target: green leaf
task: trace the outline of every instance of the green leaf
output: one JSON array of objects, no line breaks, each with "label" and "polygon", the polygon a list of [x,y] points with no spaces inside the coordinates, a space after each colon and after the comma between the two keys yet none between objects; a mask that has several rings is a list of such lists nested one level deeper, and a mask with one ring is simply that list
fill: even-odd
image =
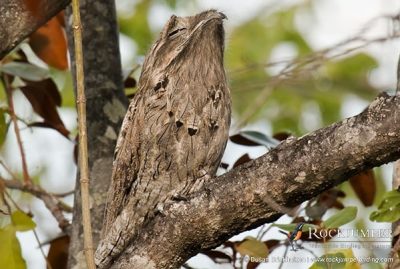
[{"label": "green leaf", "polygon": [[4,109],[0,109],[0,147],[2,146],[5,140],[7,132],[7,126],[5,118],[5,111]]},{"label": "green leaf", "polygon": [[14,212],[13,212],[11,216],[12,221],[14,229],[17,231],[26,231],[34,229],[36,226],[37,225],[33,222],[32,218],[25,214],[24,212],[18,210]]},{"label": "green leaf", "polygon": [[364,53],[359,53],[346,58],[339,61],[331,62],[327,63],[325,70],[327,75],[331,81],[335,82],[334,87],[343,92],[348,93],[355,93],[359,96],[369,99],[376,95],[378,91],[375,87],[370,84],[369,77],[371,70],[375,69],[378,65],[377,61],[372,57]]},{"label": "green leaf", "polygon": [[385,193],[381,202],[377,210],[371,213],[370,218],[370,220],[380,222],[394,222],[400,219],[400,192],[396,190],[393,190]]},{"label": "green leaf", "polygon": [[32,81],[40,81],[49,77],[49,71],[45,69],[28,63],[16,62],[10,62],[3,65],[0,65],[0,72],[2,72],[15,76]]},{"label": "green leaf", "polygon": [[[268,67],[266,70],[266,64],[270,61],[274,51],[283,44],[287,44],[294,48],[295,52],[299,55],[303,55],[310,52],[310,48],[294,24],[297,8],[293,7],[285,10],[273,13],[269,16],[265,16],[266,12],[260,10],[257,16],[252,19],[233,29],[229,39],[229,47],[226,54],[226,63],[229,68],[230,85],[233,102],[235,105],[235,111],[240,115],[250,107],[254,106],[255,101],[260,95],[261,90],[276,92],[286,88],[288,85],[271,86],[268,82],[271,73]],[[267,115],[268,119],[272,119],[270,115],[261,108],[254,113],[250,120],[253,120],[261,116]],[[269,102],[281,104],[274,98],[266,98],[265,108],[268,108]],[[296,117],[295,119],[291,120],[292,126],[298,123],[297,117],[301,114],[299,113],[293,113]],[[300,106],[292,106],[285,104],[285,108],[298,109]],[[287,113],[274,110],[273,114],[287,115]],[[286,94],[289,98],[296,96],[298,92]],[[294,129],[274,129],[274,131],[293,130]]]},{"label": "green leaf", "polygon": [[351,249],[344,249],[335,251],[332,252],[324,255],[318,258],[318,260],[309,268],[312,269],[361,269],[360,265],[357,261]]},{"label": "green leaf", "polygon": [[153,40],[153,36],[149,26],[148,20],[149,20],[148,16],[149,10],[151,6],[151,1],[147,0],[138,1],[135,7],[135,11],[133,15],[129,17],[120,18],[119,21],[120,31],[130,37],[135,41],[138,46],[138,54],[144,55],[148,50]]},{"label": "green leaf", "polygon": [[326,220],[324,222],[324,227],[329,229],[330,228],[338,228],[343,225],[348,223],[355,219],[357,215],[357,207],[346,207],[337,213]]},{"label": "green leaf", "polygon": [[165,0],[165,3],[171,8],[175,9],[177,5],[177,0]]},{"label": "green leaf", "polygon": [[236,250],[243,256],[247,255],[251,257],[260,258],[265,258],[268,256],[269,252],[268,248],[263,242],[258,240],[254,237],[248,236],[240,243],[235,246]]},{"label": "green leaf", "polygon": [[11,225],[7,225],[7,226],[0,230],[0,268],[15,269],[26,269],[26,263],[22,257],[21,248],[18,240],[16,236],[16,232],[15,228]]}]

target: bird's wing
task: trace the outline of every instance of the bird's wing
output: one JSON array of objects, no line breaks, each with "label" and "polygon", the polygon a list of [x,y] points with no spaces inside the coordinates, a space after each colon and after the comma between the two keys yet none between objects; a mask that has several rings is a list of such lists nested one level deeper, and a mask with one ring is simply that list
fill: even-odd
[{"label": "bird's wing", "polygon": [[108,192],[106,209],[103,227],[102,231],[102,235],[105,236],[109,230],[117,216],[119,215],[126,203],[126,195],[132,185],[136,181],[138,166],[138,157],[135,153],[139,152],[139,132],[142,126],[138,109],[137,109],[142,99],[139,92],[131,102],[122,124],[121,130],[117,142],[115,151],[112,176],[110,188]]}]

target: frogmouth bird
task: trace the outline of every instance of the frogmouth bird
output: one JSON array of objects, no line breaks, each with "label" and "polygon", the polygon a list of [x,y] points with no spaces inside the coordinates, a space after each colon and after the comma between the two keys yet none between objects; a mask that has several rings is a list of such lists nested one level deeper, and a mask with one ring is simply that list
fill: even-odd
[{"label": "frogmouth bird", "polygon": [[230,94],[223,65],[224,43],[224,35],[223,22],[225,15],[215,10],[209,10],[193,16],[183,17],[171,16],[154,44],[146,56],[138,84],[138,90],[131,102],[124,120],[116,146],[111,185],[108,193],[106,211],[101,240],[96,252],[95,258],[98,268],[107,268],[113,263],[140,231],[154,216],[166,202],[173,202],[175,197],[186,197],[190,194],[201,189],[203,183],[215,175],[227,143],[231,111]]}]

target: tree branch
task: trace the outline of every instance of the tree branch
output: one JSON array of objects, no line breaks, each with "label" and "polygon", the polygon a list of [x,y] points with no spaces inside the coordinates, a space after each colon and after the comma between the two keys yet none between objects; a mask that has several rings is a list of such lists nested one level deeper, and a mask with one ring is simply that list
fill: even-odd
[{"label": "tree branch", "polygon": [[269,205],[268,200],[272,199],[286,207],[293,207],[346,180],[351,176],[361,171],[395,160],[400,157],[400,96],[391,97],[383,94],[373,101],[367,109],[360,114],[316,131],[300,138],[293,138],[285,141],[258,159],[248,162],[225,174],[209,181],[201,191],[192,195],[188,200],[165,205],[163,213],[155,217],[147,226],[142,229],[140,234],[129,246],[121,257],[114,263],[112,268],[177,268],[201,250],[216,247],[234,235],[265,223],[275,221],[283,214],[276,211]]},{"label": "tree branch", "polygon": [[57,221],[59,225],[60,229],[67,233],[69,228],[70,228],[70,224],[68,220],[64,216],[62,211],[71,212],[71,208],[58,199],[53,195],[49,193],[44,190],[39,186],[31,184],[23,184],[23,182],[17,179],[7,180],[0,177],[0,179],[5,186],[10,189],[15,189],[32,194],[34,196],[43,201],[46,207],[52,214]]}]

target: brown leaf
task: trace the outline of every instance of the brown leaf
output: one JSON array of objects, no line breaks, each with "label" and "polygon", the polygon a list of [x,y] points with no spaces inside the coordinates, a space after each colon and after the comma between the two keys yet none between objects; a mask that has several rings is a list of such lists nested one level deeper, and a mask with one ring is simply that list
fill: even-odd
[{"label": "brown leaf", "polygon": [[366,206],[371,206],[373,203],[375,197],[376,191],[376,183],[374,173],[372,169],[371,169],[364,171],[354,176],[349,179],[350,184],[358,197],[362,203]]},{"label": "brown leaf", "polygon": [[56,130],[66,137],[68,138],[69,132],[65,127],[57,111],[56,107],[61,105],[61,97],[54,82],[50,79],[46,79],[41,81],[32,81],[24,80],[26,86],[20,88],[22,92],[26,97],[31,104],[35,112],[41,116],[45,120],[41,126],[37,123],[32,124],[35,126],[52,128]]},{"label": "brown leaf", "polygon": [[55,239],[50,242],[50,247],[47,258],[52,268],[62,269],[66,269],[67,267],[68,256],[68,252],[70,240],[69,236],[66,235]]},{"label": "brown leaf", "polygon": [[247,264],[246,269],[253,269],[257,268],[260,264],[259,262],[255,262],[249,261]]},{"label": "brown leaf", "polygon": [[44,25],[30,35],[29,42],[32,49],[39,58],[49,65],[59,69],[64,70],[68,68],[67,51],[67,43],[64,31],[59,19],[56,15]]},{"label": "brown leaf", "polygon": [[269,251],[267,245],[255,238],[249,236],[240,242],[235,244],[235,248],[237,252],[238,252],[243,256],[247,255],[251,257],[260,258],[264,258],[268,257]]},{"label": "brown leaf", "polygon": [[252,160],[247,153],[245,154],[238,159],[233,165],[233,169],[234,168],[240,165]]},{"label": "brown leaf", "polygon": [[246,146],[259,146],[262,144],[257,143],[246,138],[240,134],[235,134],[237,135],[230,136],[230,140],[234,143]]},{"label": "brown leaf", "polygon": [[316,203],[310,206],[306,207],[306,215],[315,220],[320,220],[327,210],[331,208],[343,209],[345,207],[344,206],[341,201],[338,200],[338,198],[344,198],[346,195],[343,191],[336,188],[332,188],[332,189],[326,191],[319,195],[316,201]]},{"label": "brown leaf", "polygon": [[280,240],[271,240],[273,239],[265,241],[264,240],[264,245],[265,243],[268,248],[270,254],[274,249],[275,249],[280,246],[281,242]]},{"label": "brown leaf", "polygon": [[226,170],[227,168],[228,170],[229,164],[222,162],[221,162],[219,166],[222,168]]},{"label": "brown leaf", "polygon": [[124,82],[124,87],[127,88],[132,88],[136,87],[136,80],[133,78],[129,76],[128,76]]},{"label": "brown leaf", "polygon": [[344,207],[345,207],[343,203],[337,200],[333,203],[332,207],[341,210],[339,209],[344,209]]},{"label": "brown leaf", "polygon": [[78,165],[78,161],[79,149],[79,144],[78,146],[79,140],[79,134],[77,134],[74,141],[75,143],[73,153],[73,159],[75,164]]},{"label": "brown leaf", "polygon": [[30,14],[34,17],[39,20],[43,16],[42,13],[41,6],[43,6],[39,3],[43,0],[38,0],[34,1],[30,0],[24,0],[25,9],[30,12]]},{"label": "brown leaf", "polygon": [[60,25],[64,28],[65,28],[65,15],[63,10],[57,14],[56,17]]},{"label": "brown leaf", "polygon": [[230,249],[235,250],[235,243],[237,243],[237,241],[233,242],[231,241],[227,241],[223,243],[223,246],[227,248],[232,248]]},{"label": "brown leaf", "polygon": [[232,261],[232,257],[223,252],[215,250],[204,250],[206,251],[202,251],[201,254],[204,254],[216,263],[229,263]]},{"label": "brown leaf", "polygon": [[329,190],[324,192],[318,197],[318,201],[323,204],[330,208],[335,204],[338,198],[344,198],[346,195],[343,191],[335,188],[333,188]]},{"label": "brown leaf", "polygon": [[286,139],[292,135],[293,134],[291,134],[287,132],[278,132],[280,133],[275,133],[273,136],[273,138],[278,139],[276,140],[282,141]]}]

